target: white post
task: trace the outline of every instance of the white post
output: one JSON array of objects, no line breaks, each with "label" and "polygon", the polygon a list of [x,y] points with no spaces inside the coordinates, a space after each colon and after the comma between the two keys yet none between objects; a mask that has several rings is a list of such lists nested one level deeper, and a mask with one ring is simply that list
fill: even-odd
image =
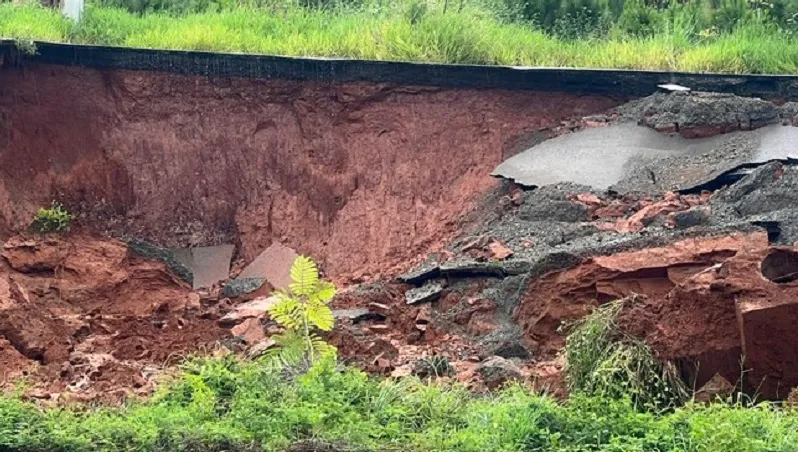
[{"label": "white post", "polygon": [[79,22],[82,16],[84,8],[84,0],[62,0],[62,14],[66,17],[76,22]]}]

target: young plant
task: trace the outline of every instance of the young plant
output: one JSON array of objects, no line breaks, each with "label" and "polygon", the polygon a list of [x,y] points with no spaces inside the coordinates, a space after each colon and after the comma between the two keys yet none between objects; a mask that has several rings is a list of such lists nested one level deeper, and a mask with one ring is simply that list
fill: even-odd
[{"label": "young plant", "polygon": [[42,233],[57,232],[64,232],[69,230],[70,225],[73,215],[60,203],[53,201],[50,208],[40,208],[33,220],[32,227],[35,231]]},{"label": "young plant", "polygon": [[329,304],[337,292],[332,282],[320,280],[316,263],[308,257],[298,256],[293,263],[290,272],[292,281],[288,290],[280,290],[276,292],[277,302],[268,310],[273,320],[285,328],[284,332],[271,338],[279,345],[272,354],[280,366],[294,366],[306,361],[312,364],[323,358],[334,357],[337,351],[335,347],[327,343],[317,334],[317,330],[330,332],[334,325],[334,318]]}]

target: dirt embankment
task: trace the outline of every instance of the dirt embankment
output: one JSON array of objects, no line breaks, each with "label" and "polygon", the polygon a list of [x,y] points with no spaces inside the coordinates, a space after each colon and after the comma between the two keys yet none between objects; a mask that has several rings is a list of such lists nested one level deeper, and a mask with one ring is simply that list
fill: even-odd
[{"label": "dirt embankment", "polygon": [[[349,287],[334,300],[338,328],[328,337],[347,358],[374,372],[397,375],[445,373],[480,387],[496,387],[508,379],[527,378],[562,394],[562,326],[601,304],[624,296],[638,300],[624,311],[621,322],[632,333],[647,340],[659,358],[677,362],[687,381],[698,386],[716,376],[736,383],[744,367],[742,387],[776,399],[798,384],[790,322],[797,316],[798,267],[798,174],[788,141],[798,118],[796,106],[704,93],[660,94],[607,111],[621,100],[565,94],[211,78],[33,65],[0,70],[0,240],[0,362],[11,379],[32,365],[47,394],[85,394],[86,399],[119,387],[149,392],[159,367],[186,353],[220,341],[235,350],[263,351],[276,327],[265,312],[266,293],[228,294],[218,285],[195,292],[160,262],[146,259],[110,236],[130,237],[169,246],[235,244],[238,264],[248,263],[271,244],[294,253],[287,246],[319,260],[326,275]],[[27,227],[36,209],[56,199],[78,214],[73,234],[63,237],[14,235]],[[499,163],[529,147],[513,169],[549,182],[527,186],[497,182],[488,175]],[[628,162],[612,159],[616,149],[590,141],[599,129],[610,136],[620,129],[645,140],[627,144]],[[595,181],[583,161],[604,151],[618,170],[610,181]],[[535,150],[563,152],[583,157],[580,165],[541,166]],[[584,129],[565,140],[532,145],[561,134]]]},{"label": "dirt embankment", "polygon": [[503,158],[523,149],[536,132],[560,127],[564,120],[600,112],[621,102],[603,97],[551,93],[486,90],[457,90],[350,83],[340,84],[186,76],[128,71],[104,71],[32,64],[20,68],[4,67],[0,78],[0,238],[27,226],[35,209],[57,198],[81,215],[81,225],[113,234],[128,235],[166,245],[179,246],[237,242],[239,258],[248,262],[275,240],[318,258],[329,276],[386,275],[395,264],[404,264],[422,251],[435,250],[454,228],[460,214],[496,182],[487,175]]}]

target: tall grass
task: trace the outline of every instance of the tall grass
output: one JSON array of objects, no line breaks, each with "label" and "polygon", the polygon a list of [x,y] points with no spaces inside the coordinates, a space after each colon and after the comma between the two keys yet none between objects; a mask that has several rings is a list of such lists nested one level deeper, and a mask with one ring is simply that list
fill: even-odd
[{"label": "tall grass", "polygon": [[378,381],[356,370],[338,370],[329,365],[316,366],[309,373],[288,380],[271,366],[231,358],[191,360],[179,375],[149,401],[132,402],[120,408],[53,408],[41,410],[32,404],[10,396],[0,397],[0,451],[279,451],[303,440],[333,445],[329,450],[433,451],[437,452],[520,451],[798,451],[798,411],[767,404],[751,407],[720,403],[710,406],[690,404],[661,415],[640,411],[626,398],[616,399],[575,395],[565,404],[518,386],[511,386],[498,393],[476,397],[457,384],[425,383],[412,379]]},{"label": "tall grass", "polygon": [[557,67],[611,68],[738,73],[798,73],[798,39],[769,22],[749,22],[725,33],[703,36],[669,22],[652,35],[636,36],[619,32],[573,39],[560,38],[524,22],[507,21],[476,3],[448,7],[445,13],[440,7],[428,9],[413,7],[414,3],[400,3],[387,9],[362,7],[307,8],[292,4],[282,7],[242,7],[177,16],[167,13],[134,14],[122,9],[89,5],[82,24],[72,24],[55,12],[33,5],[0,4],[0,36],[63,42],[151,48],[253,53],[298,56],[317,56],[385,60]]}]

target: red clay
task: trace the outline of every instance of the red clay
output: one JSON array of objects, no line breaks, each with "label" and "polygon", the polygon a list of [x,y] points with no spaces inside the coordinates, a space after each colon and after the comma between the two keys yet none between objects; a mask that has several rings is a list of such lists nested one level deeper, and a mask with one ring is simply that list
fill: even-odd
[{"label": "red clay", "polygon": [[507,156],[522,149],[525,137],[535,132],[559,126],[562,121],[601,112],[623,101],[604,97],[557,93],[403,87],[362,83],[324,83],[183,76],[129,71],[104,71],[27,63],[22,69],[5,67],[0,73],[0,195],[0,237],[26,227],[36,209],[56,198],[81,214],[81,222],[102,232],[125,233],[167,245],[200,245],[234,240],[239,246],[239,257],[246,263],[275,240],[320,260],[326,273],[341,280],[389,274],[394,266],[406,268],[413,257],[438,248],[456,226],[459,216],[495,182],[487,174]]},{"label": "red clay", "polygon": [[141,259],[129,253],[125,245],[117,241],[80,235],[63,237],[15,237],[5,242],[0,263],[0,338],[0,363],[5,384],[29,370],[34,381],[45,385],[48,391],[58,393],[70,386],[72,394],[105,397],[112,390],[132,388],[148,391],[153,382],[142,373],[148,365],[160,366],[175,362],[186,353],[197,350],[227,336],[228,332],[217,326],[215,317],[202,315],[205,310],[187,285],[173,276],[163,263]]}]

